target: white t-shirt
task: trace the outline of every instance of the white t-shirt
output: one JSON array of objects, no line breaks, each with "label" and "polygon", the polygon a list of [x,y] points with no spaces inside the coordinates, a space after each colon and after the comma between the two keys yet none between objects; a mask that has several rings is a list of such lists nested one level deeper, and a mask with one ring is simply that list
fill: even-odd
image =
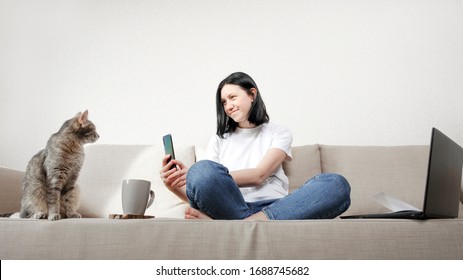
[{"label": "white t-shirt", "polygon": [[[216,135],[212,136],[206,151],[205,158],[219,163],[227,167],[229,171],[242,170],[242,169],[255,168],[271,148],[278,148],[285,152],[287,156],[286,160],[291,160],[292,156],[291,152],[292,134],[287,128],[271,123],[266,123],[254,128],[236,128],[235,132],[231,133],[226,133],[223,139]],[[283,170],[281,164],[276,171],[260,186],[241,187],[240,189],[244,197],[245,201],[250,202],[272,199],[282,198],[288,194],[289,186],[288,179]]]}]

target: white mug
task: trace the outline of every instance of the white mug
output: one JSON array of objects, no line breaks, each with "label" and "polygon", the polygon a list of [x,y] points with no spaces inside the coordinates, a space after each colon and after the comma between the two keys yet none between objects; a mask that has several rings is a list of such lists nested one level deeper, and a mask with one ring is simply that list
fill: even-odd
[{"label": "white mug", "polygon": [[144,180],[136,179],[127,179],[122,181],[122,205],[124,214],[129,214],[144,215],[146,209],[150,207],[154,200],[155,196],[154,191],[150,189],[151,183],[152,182]]}]

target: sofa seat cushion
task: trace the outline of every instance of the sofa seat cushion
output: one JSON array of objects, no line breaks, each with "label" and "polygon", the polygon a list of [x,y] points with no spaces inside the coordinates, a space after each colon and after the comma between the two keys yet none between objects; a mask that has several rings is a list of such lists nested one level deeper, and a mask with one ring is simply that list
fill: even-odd
[{"label": "sofa seat cushion", "polygon": [[[159,217],[184,218],[184,210],[187,205],[174,195],[164,186],[159,174],[161,166],[161,161],[164,154],[164,150],[162,146],[152,145],[99,145],[89,145],[85,147],[86,157],[78,181],[81,191],[81,202],[78,211],[85,217],[104,218],[108,218],[109,214],[118,214],[122,213],[121,191],[122,181],[125,179],[143,179],[151,182],[151,188],[155,193],[155,200],[153,204],[144,214]],[[194,161],[194,150],[193,146],[187,147],[180,146],[176,148],[176,157],[181,160],[187,165],[191,165]]]},{"label": "sofa seat cushion", "polygon": [[463,259],[463,219],[417,221],[409,220],[324,220],[251,222],[247,221],[188,221],[176,219],[145,219],[123,220],[101,219],[65,219],[58,221],[6,219],[0,218],[0,235],[2,239],[0,246],[0,259],[115,259],[148,260],[161,259],[165,260],[184,259],[214,260],[219,259],[281,259],[285,260],[330,259],[446,259]]}]

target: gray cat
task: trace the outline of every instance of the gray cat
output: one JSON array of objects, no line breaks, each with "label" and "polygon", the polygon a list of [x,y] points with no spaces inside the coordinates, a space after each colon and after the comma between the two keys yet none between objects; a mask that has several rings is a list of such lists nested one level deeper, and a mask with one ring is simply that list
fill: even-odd
[{"label": "gray cat", "polygon": [[88,120],[88,110],[83,113],[77,113],[75,117],[66,121],[57,133],[53,134],[48,141],[45,149],[40,151],[32,157],[27,167],[22,187],[22,194],[20,216],[22,218],[28,218],[43,219],[47,218],[51,221],[58,220],[62,218],[81,218],[80,214],[76,212],[79,200],[79,189],[76,183],[78,176],[84,160],[84,144],[95,142],[99,137],[94,124]]}]

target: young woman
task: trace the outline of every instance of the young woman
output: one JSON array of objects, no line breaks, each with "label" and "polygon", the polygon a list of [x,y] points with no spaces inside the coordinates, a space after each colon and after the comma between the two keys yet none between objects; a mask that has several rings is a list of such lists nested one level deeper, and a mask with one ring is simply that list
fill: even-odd
[{"label": "young woman", "polygon": [[[283,160],[291,160],[292,134],[288,129],[270,122],[265,106],[256,83],[248,74],[237,72],[227,77],[219,84],[216,95],[217,117],[217,131],[210,141],[206,153],[207,160],[199,161],[189,168],[180,161],[176,160],[169,161],[169,154],[162,161],[163,168],[160,173],[164,183],[168,188],[185,202],[189,202],[190,206],[185,212],[185,219],[235,219],[268,220],[324,219],[333,218],[345,212],[350,205],[350,186],[344,177],[336,174],[320,174],[312,178],[294,192],[288,195],[289,183],[282,167]],[[178,168],[171,168],[174,163]]]}]

